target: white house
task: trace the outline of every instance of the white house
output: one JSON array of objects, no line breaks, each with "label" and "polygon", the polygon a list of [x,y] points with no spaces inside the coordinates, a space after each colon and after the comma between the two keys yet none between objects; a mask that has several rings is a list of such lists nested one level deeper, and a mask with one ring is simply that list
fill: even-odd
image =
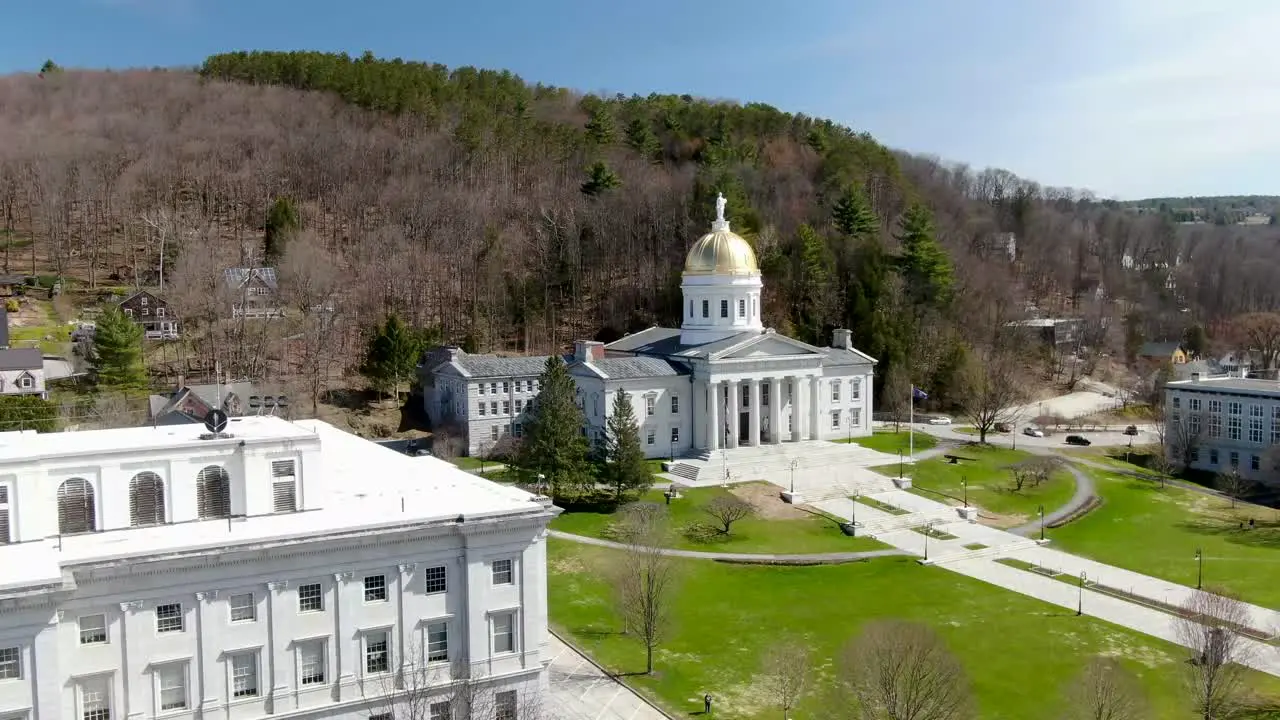
[{"label": "white house", "polygon": [[0,350],[0,395],[36,395],[43,398],[47,396],[46,380],[43,357],[40,348],[10,348]]},{"label": "white house", "polygon": [[0,716],[8,720],[121,720],[147,718],[245,720],[273,715],[297,718],[361,718],[385,714],[398,688],[418,688],[419,720],[449,717],[461,699],[489,702],[497,717],[510,717],[545,688],[546,628],[545,526],[555,513],[548,500],[477,478],[432,457],[408,457],[315,421],[292,423],[272,416],[232,419],[222,435],[197,424],[53,434],[0,433]]},{"label": "white house", "polygon": [[[817,347],[776,333],[762,323],[762,276],[751,244],[730,231],[721,197],[712,231],[695,242],[686,258],[683,275],[682,325],[678,328],[653,327],[608,344],[580,341],[567,358],[587,420],[584,432],[599,439],[616,390],[621,387],[632,394],[648,457],[688,454],[705,457],[714,452],[746,446],[862,436],[871,433],[872,383],[875,360],[852,347],[850,331],[835,329],[830,347]],[[441,348],[429,354],[421,367],[426,411],[434,423],[457,423],[465,432],[471,454],[522,432],[521,416],[537,392],[536,380],[546,357],[512,358],[467,354],[456,348]]]},{"label": "white house", "polygon": [[1194,469],[1216,472],[1234,469],[1246,478],[1272,485],[1280,484],[1280,382],[1229,375],[1209,377],[1194,373],[1190,379],[1165,383],[1166,416],[1165,445],[1170,460],[1176,463],[1185,462]]}]

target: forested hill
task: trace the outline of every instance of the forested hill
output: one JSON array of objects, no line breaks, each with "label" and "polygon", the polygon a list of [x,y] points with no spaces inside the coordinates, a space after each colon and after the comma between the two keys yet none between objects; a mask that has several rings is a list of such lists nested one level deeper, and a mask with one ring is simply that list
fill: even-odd
[{"label": "forested hill", "polygon": [[[1210,325],[1239,312],[1274,307],[1280,255],[1273,237],[1208,225],[1200,235],[1177,232],[1169,219],[1015,177],[891,152],[867,135],[834,123],[772,108],[667,95],[598,97],[526,82],[510,73],[333,54],[254,52],[213,56],[197,72],[56,72],[0,78],[0,134],[13,140],[0,149],[0,206],[6,271],[61,274],[89,285],[153,284],[165,254],[166,291],[186,320],[213,325],[217,269],[260,262],[275,218],[298,216],[302,230],[283,243],[282,283],[294,288],[338,287],[342,297],[332,347],[350,361],[369,327],[393,309],[414,324],[484,351],[548,351],[577,337],[615,334],[657,323],[679,323],[679,273],[686,249],[709,226],[716,192],[725,193],[732,226],[756,246],[766,277],[766,323],[824,345],[833,326],[853,327],[856,345],[923,382],[945,389],[966,353],[990,344],[1005,320],[1033,311],[1114,319],[1114,334],[1128,321],[1127,339],[1176,336],[1190,319]],[[230,360],[244,372],[263,370],[255,341],[242,326],[219,342],[237,344]]]}]

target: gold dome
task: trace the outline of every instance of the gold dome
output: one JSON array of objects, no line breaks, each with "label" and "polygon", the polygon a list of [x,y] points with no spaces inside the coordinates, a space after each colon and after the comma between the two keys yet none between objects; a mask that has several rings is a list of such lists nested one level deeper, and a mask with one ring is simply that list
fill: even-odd
[{"label": "gold dome", "polygon": [[754,251],[748,242],[738,235],[729,231],[726,222],[724,228],[718,227],[712,232],[705,235],[696,242],[688,253],[684,269],[684,274],[707,275],[759,274],[759,269]]}]

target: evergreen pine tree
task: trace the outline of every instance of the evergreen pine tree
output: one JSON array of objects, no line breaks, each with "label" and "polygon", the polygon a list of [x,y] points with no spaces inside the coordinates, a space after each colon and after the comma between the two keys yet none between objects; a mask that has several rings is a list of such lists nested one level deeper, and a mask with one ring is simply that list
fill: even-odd
[{"label": "evergreen pine tree", "polygon": [[589,141],[598,146],[608,146],[615,142],[617,134],[616,124],[608,106],[604,104],[598,104],[591,112],[585,127],[586,134]]},{"label": "evergreen pine tree", "polygon": [[840,233],[848,238],[858,240],[870,237],[878,232],[879,222],[866,197],[857,185],[850,185],[833,208],[833,222]]},{"label": "evergreen pine tree", "polygon": [[265,225],[263,246],[264,260],[265,265],[274,265],[283,256],[285,247],[290,237],[300,229],[301,225],[298,213],[291,200],[286,197],[278,197],[268,211]]},{"label": "evergreen pine tree", "polygon": [[396,314],[392,312],[381,326],[376,327],[368,342],[364,359],[360,371],[379,393],[391,392],[398,400],[401,383],[413,377],[424,344],[421,336],[402,323]]},{"label": "evergreen pine tree", "polygon": [[661,162],[662,146],[657,136],[652,129],[649,122],[642,118],[635,118],[628,123],[625,134],[628,146],[655,164]]},{"label": "evergreen pine tree", "polygon": [[588,462],[588,442],[581,432],[586,420],[576,401],[576,387],[562,358],[558,355],[551,355],[547,360],[540,378],[540,385],[534,408],[524,426],[524,438],[519,449],[519,465],[524,471],[543,476],[543,481],[549,485],[552,496],[558,498],[571,497],[590,488],[593,483]]},{"label": "evergreen pine tree", "polygon": [[915,304],[936,308],[945,306],[949,300],[953,286],[952,264],[946,252],[937,241],[931,213],[925,206],[917,203],[910,206],[900,221],[901,231],[896,237],[902,243],[902,255],[900,265],[909,296]]},{"label": "evergreen pine tree", "polygon": [[800,263],[797,287],[795,322],[802,339],[807,342],[819,342],[826,325],[830,322],[833,303],[831,269],[834,263],[824,238],[807,224],[798,228],[797,241],[799,245]]},{"label": "evergreen pine tree", "polygon": [[620,501],[627,492],[645,489],[652,483],[652,476],[641,445],[639,429],[630,395],[619,387],[615,397],[613,409],[606,422],[606,439],[603,475],[603,480],[613,487],[616,500]]},{"label": "evergreen pine tree", "polygon": [[58,418],[58,406],[54,403],[43,399],[35,395],[0,395],[0,432],[22,430],[35,430],[39,432],[53,432],[57,430]]},{"label": "evergreen pine tree", "polygon": [[147,376],[143,358],[143,328],[125,315],[117,305],[108,305],[96,322],[91,356],[94,377],[99,388],[122,392],[135,392],[145,389],[147,385]]},{"label": "evergreen pine tree", "polygon": [[[845,298],[845,317],[851,331],[854,345],[877,358],[887,358],[896,348],[894,327],[896,323],[891,322],[890,287],[891,259],[877,236],[873,235],[860,240],[852,255]],[[905,321],[901,318],[896,318],[897,324]]]},{"label": "evergreen pine tree", "polygon": [[621,180],[604,161],[595,161],[588,170],[588,180],[581,185],[581,192],[589,196],[596,196],[604,192],[621,186]]}]

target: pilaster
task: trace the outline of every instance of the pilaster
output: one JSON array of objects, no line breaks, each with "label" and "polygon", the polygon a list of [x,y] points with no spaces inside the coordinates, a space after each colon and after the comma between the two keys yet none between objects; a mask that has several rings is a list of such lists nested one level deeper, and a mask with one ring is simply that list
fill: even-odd
[{"label": "pilaster", "polygon": [[708,384],[707,432],[706,430],[707,440],[706,445],[709,450],[714,451],[720,449],[723,436],[722,423],[720,416],[722,407],[721,382],[712,382]]},{"label": "pilaster", "polygon": [[810,400],[811,401],[810,414],[810,440],[817,440],[821,439],[822,426],[821,423],[820,411],[821,407],[820,396],[822,382],[820,377],[814,376],[809,377]]},{"label": "pilaster", "polygon": [[780,378],[775,377],[770,380],[770,403],[769,407],[770,425],[770,444],[778,444],[782,443],[782,408],[783,404],[782,383]]},{"label": "pilaster", "polygon": [[353,616],[353,606],[360,601],[352,598],[353,588],[358,587],[361,583],[350,583],[353,574],[350,570],[333,574],[333,602],[332,615],[334,627],[333,658],[333,669],[331,677],[333,701],[341,700],[341,688],[352,683],[358,674],[357,669],[360,659],[359,640],[356,636],[355,620]]},{"label": "pilaster", "polygon": [[736,379],[728,381],[729,406],[728,423],[729,430],[727,448],[734,449],[739,448],[740,440],[741,390],[741,381]]},{"label": "pilaster", "polygon": [[793,376],[789,378],[791,390],[791,440],[794,442],[800,442],[802,438],[802,421],[804,417],[802,410],[803,401],[805,397],[800,376]]},{"label": "pilaster", "polygon": [[211,640],[218,635],[214,631],[217,625],[215,603],[218,597],[218,590],[198,591],[195,595],[197,601],[195,618],[197,645],[197,656],[192,671],[195,676],[191,693],[193,703],[201,712],[212,711],[217,705],[216,689],[222,684],[214,680],[218,666],[219,643]]},{"label": "pilaster", "polygon": [[121,667],[123,708],[121,708],[124,717],[130,720],[137,720],[146,716],[148,707],[147,685],[144,679],[148,656],[146,638],[151,636],[154,629],[147,614],[143,612],[145,605],[143,601],[135,600],[120,603],[122,630],[122,658]]},{"label": "pilaster", "polygon": [[758,447],[761,443],[761,416],[763,409],[761,402],[761,380],[753,378],[749,382],[749,441],[753,447]]},{"label": "pilaster", "polygon": [[268,685],[266,691],[266,707],[268,712],[276,714],[293,710],[296,706],[295,696],[289,693],[289,687],[299,687],[294,677],[294,665],[286,639],[293,637],[291,620],[294,616],[288,595],[289,581],[267,582],[266,619],[268,628],[269,650],[263,654],[264,672]]}]

